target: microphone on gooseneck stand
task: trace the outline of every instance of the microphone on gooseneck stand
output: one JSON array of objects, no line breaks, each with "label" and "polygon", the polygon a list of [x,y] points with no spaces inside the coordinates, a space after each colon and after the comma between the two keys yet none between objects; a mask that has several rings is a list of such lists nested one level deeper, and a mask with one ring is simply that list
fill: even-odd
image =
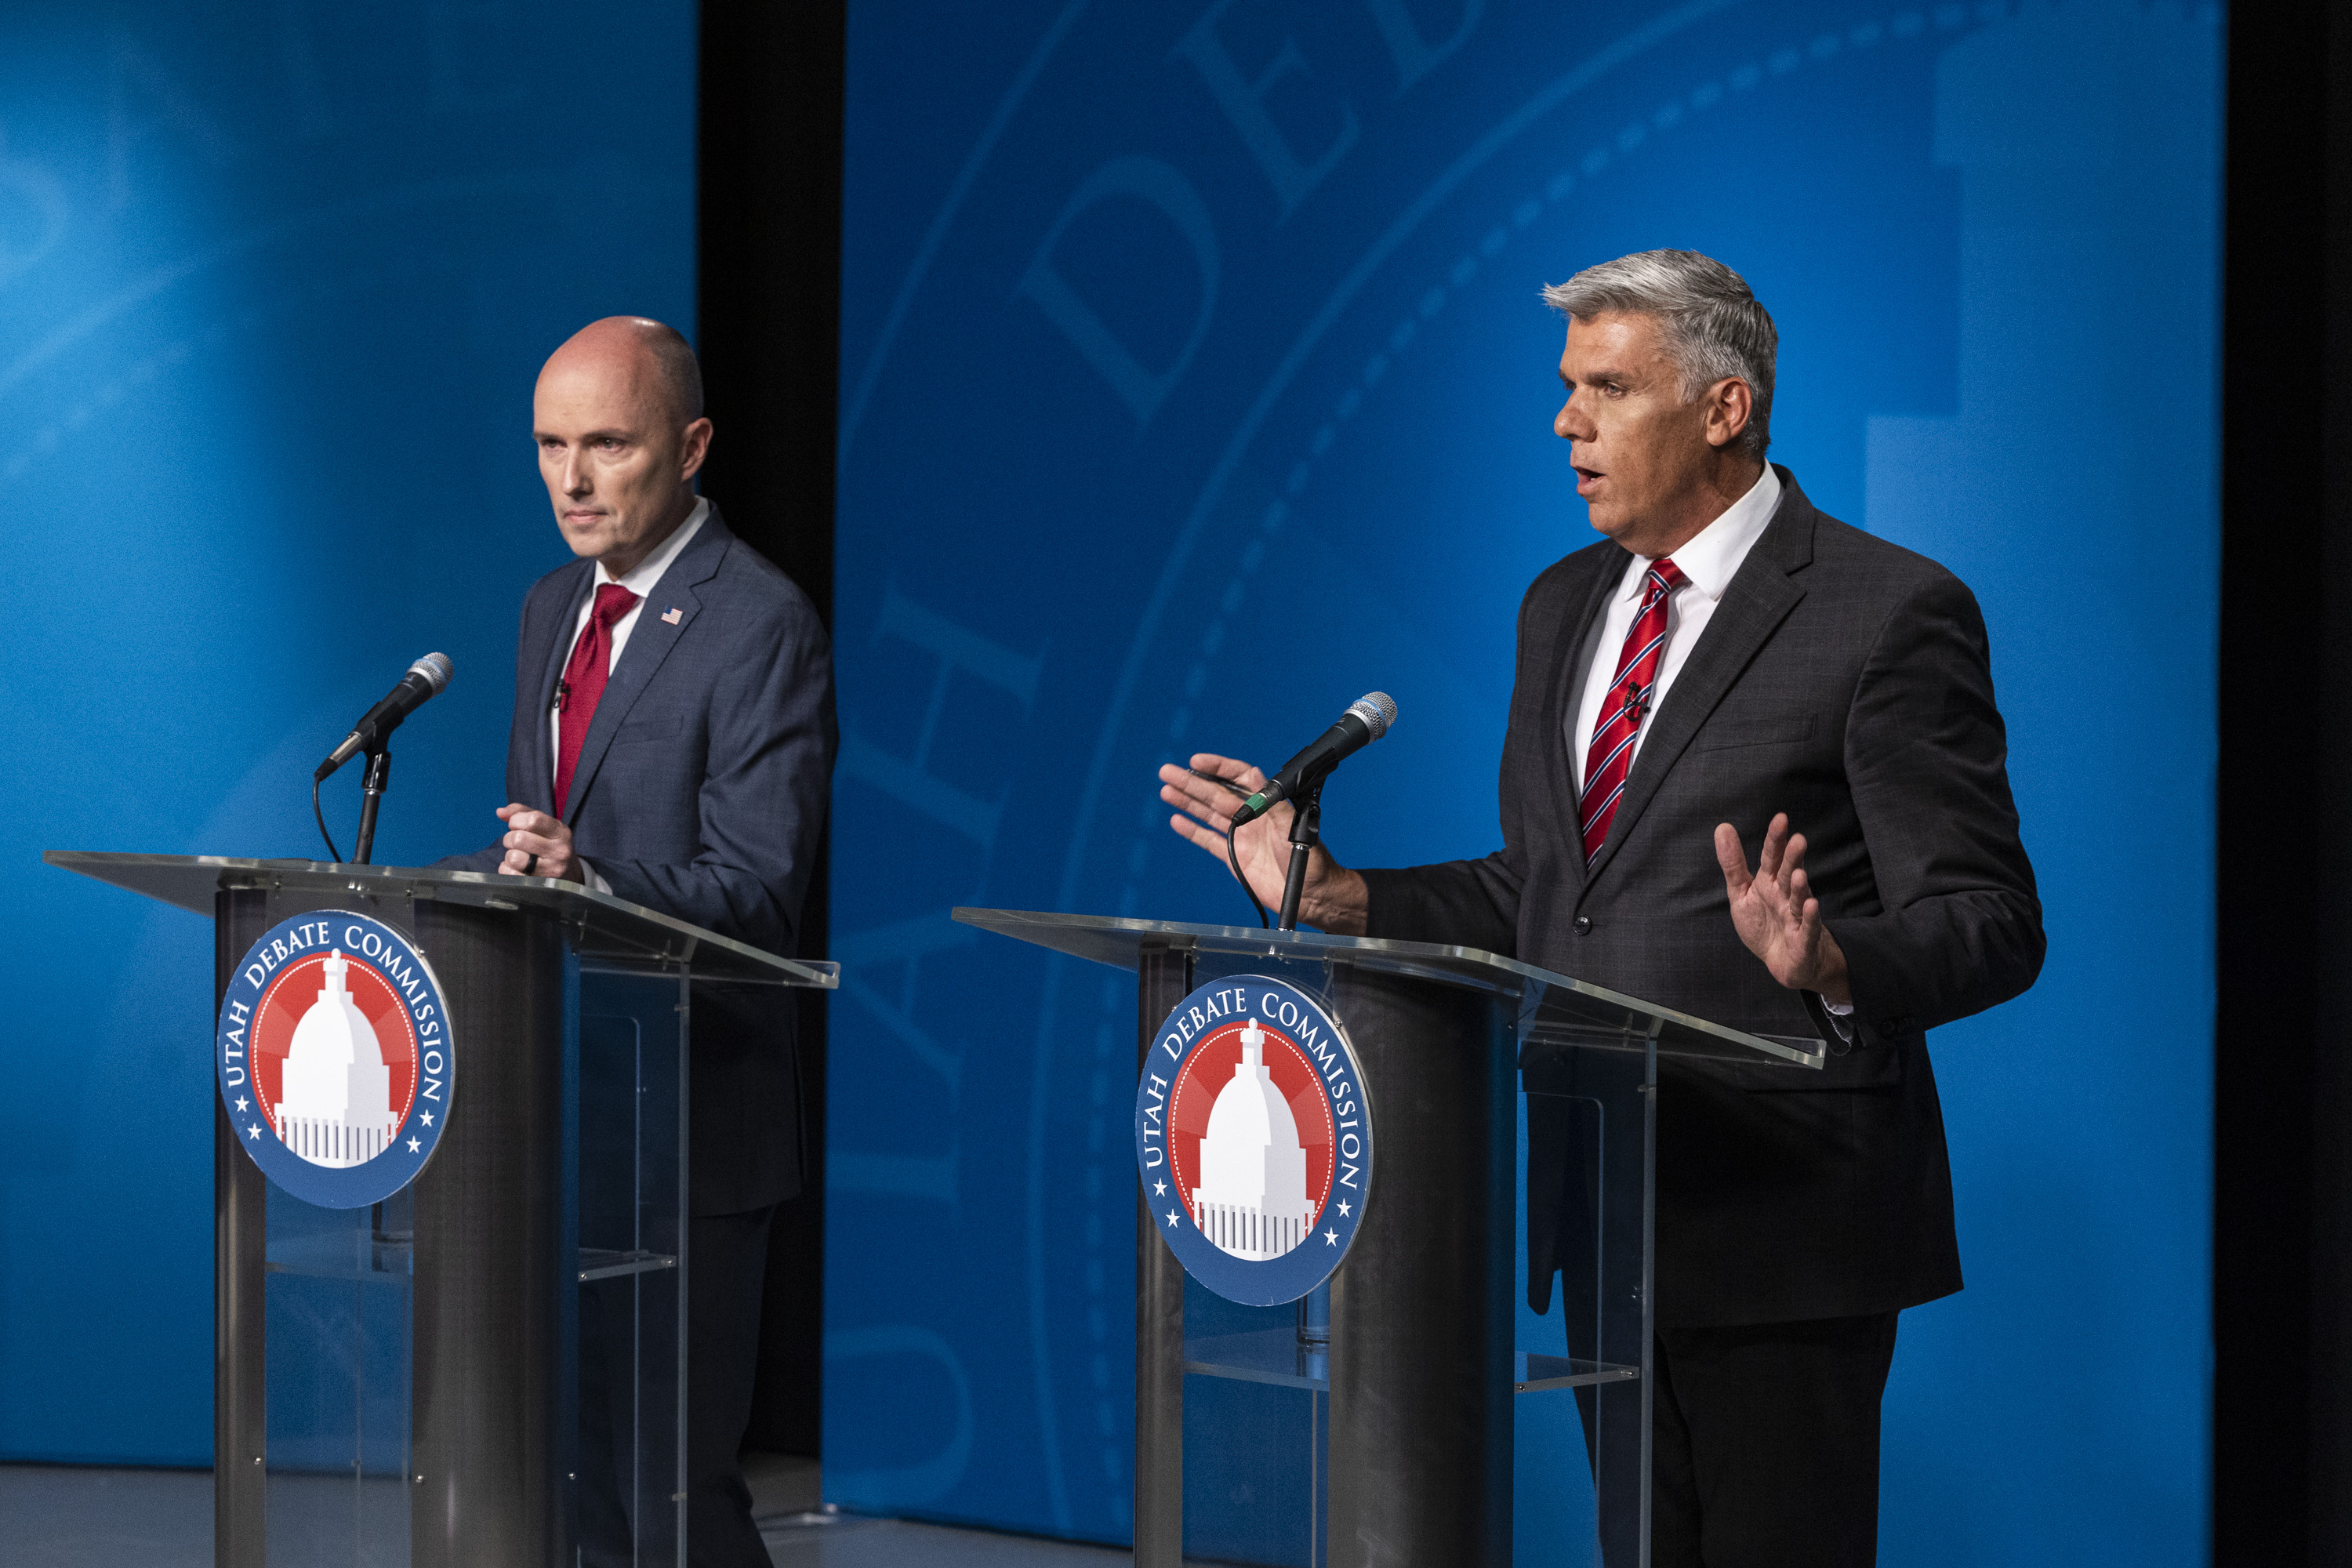
[{"label": "microphone on gooseneck stand", "polygon": [[372,707],[316,771],[314,777],[322,782],[362,750],[373,750],[418,707],[446,688],[454,672],[453,663],[446,654],[434,651],[417,660],[388,695]]},{"label": "microphone on gooseneck stand", "polygon": [[418,707],[446,688],[455,670],[447,655],[433,652],[415,661],[389,694],[372,707],[313,773],[314,815],[333,860],[341,864],[341,855],[326,827],[320,801],[320,784],[353,756],[363,752],[369,756],[358,841],[352,864],[367,865],[371,854],[380,799],[388,782],[389,757],[385,743],[392,732]]},{"label": "microphone on gooseneck stand", "polygon": [[[1281,904],[1278,931],[1296,931],[1307,866],[1319,832],[1319,802],[1322,784],[1339,762],[1386,733],[1397,715],[1396,703],[1385,693],[1374,691],[1354,702],[1325,734],[1297,754],[1234,809],[1227,836],[1228,865],[1250,900],[1263,926],[1267,924],[1266,911],[1239,865],[1235,835],[1239,827],[1263,816],[1280,801],[1291,800],[1296,806],[1289,839],[1292,850]],[[1240,794],[1239,786],[1219,780],[1227,788]]]},{"label": "microphone on gooseneck stand", "polygon": [[1302,793],[1325,778],[1340,761],[1385,734],[1397,715],[1396,704],[1386,693],[1374,691],[1355,701],[1326,733],[1286,763],[1260,790],[1249,795],[1233,815],[1235,828],[1265,814],[1275,804]]}]

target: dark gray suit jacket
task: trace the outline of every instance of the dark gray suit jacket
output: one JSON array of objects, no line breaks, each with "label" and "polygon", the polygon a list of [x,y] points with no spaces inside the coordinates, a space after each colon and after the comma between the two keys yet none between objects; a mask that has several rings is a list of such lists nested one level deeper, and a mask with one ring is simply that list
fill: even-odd
[{"label": "dark gray suit jacket", "polygon": [[[1589,640],[1628,558],[1605,540],[1553,564],[1525,595],[1499,787],[1504,848],[1482,860],[1370,872],[1370,935],[1476,945],[1754,1033],[1822,1035],[1836,1050],[1823,1071],[1662,1061],[1656,1121],[1656,1321],[1670,1327],[1761,1323],[1892,1310],[1961,1288],[1946,1142],[1924,1031],[2016,996],[2036,978],[2045,948],[2032,871],[2019,838],[1981,615],[1968,588],[1937,563],[1819,513],[1782,468],[1783,497],[1652,721],[1605,842],[1589,874],[1582,861],[1564,722],[1575,709]],[[1849,1050],[1813,997],[1781,988],[1736,936],[1710,836],[1719,822],[1735,824],[1751,858],[1778,810],[1809,840],[1808,871],[1851,969],[1856,1040]],[[1559,1126],[1530,1100],[1530,1283],[1535,1306],[1546,1308],[1554,1268],[1579,1268],[1583,1203]],[[1553,1064],[1522,1061],[1532,1089]]]},{"label": "dark gray suit jacket", "polygon": [[[788,577],[730,532],[713,504],[701,528],[664,574],[633,628],[593,715],[562,811],[578,851],[623,898],[779,954],[794,955],[803,905],[825,813],[837,741],[829,640],[808,599]],[[689,1176],[694,1213],[738,1213],[796,1193],[801,1182],[794,992],[768,987],[697,984],[693,999]],[[593,561],[577,560],[546,575],[529,591],[522,610],[507,773],[508,799],[552,811],[551,700],[595,574]],[[495,872],[504,853],[497,845],[443,863]]]}]

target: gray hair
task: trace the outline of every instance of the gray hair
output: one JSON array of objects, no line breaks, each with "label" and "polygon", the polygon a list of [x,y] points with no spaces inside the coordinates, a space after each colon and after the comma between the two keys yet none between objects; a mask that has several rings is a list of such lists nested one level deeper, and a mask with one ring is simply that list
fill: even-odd
[{"label": "gray hair", "polygon": [[1778,332],[1770,317],[1738,274],[1717,260],[1693,251],[1664,249],[1629,255],[1580,270],[1566,282],[1544,288],[1544,302],[1573,320],[1615,311],[1654,315],[1661,323],[1668,354],[1677,368],[1681,396],[1689,403],[1716,383],[1730,377],[1745,381],[1751,392],[1752,412],[1738,443],[1744,452],[1760,459],[1768,447]]}]

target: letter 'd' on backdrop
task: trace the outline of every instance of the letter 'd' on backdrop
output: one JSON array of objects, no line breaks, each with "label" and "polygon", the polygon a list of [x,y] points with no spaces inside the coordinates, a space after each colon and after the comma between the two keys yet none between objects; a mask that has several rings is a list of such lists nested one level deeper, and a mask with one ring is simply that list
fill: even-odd
[{"label": "letter 'd' on backdrop", "polygon": [[[1140,424],[1147,425],[1183,374],[1206,332],[1213,312],[1220,277],[1220,256],[1213,223],[1204,203],[1181,173],[1160,160],[1125,156],[1104,164],[1079,187],[1053,225],[1018,285],[1018,291],[1036,304],[1127,404]],[[1192,329],[1172,361],[1160,371],[1149,369],[1058,270],[1053,258],[1056,246],[1075,218],[1100,203],[1121,197],[1155,207],[1189,246],[1199,272],[1200,299]]]}]

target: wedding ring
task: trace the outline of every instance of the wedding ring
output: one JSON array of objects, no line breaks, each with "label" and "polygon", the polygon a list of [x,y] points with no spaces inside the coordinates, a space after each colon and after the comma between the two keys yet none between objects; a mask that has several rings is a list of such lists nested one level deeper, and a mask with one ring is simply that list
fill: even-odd
[{"label": "wedding ring", "polygon": [[524,874],[528,876],[535,875],[539,858],[535,853],[530,855]]}]

